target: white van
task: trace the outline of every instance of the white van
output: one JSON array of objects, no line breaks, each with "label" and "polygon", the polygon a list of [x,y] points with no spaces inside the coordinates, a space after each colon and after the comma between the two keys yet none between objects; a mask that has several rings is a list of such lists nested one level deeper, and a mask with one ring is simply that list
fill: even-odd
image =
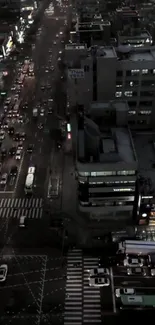
[{"label": "white van", "polygon": [[25,222],[26,216],[21,216],[19,220],[19,227],[25,227]]}]

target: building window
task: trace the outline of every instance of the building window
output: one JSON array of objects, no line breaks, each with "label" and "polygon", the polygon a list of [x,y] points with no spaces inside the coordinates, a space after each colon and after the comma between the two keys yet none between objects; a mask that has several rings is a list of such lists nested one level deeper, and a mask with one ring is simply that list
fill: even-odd
[{"label": "building window", "polygon": [[129,70],[126,71],[126,76],[131,76],[131,71]]},{"label": "building window", "polygon": [[124,94],[126,97],[132,97],[133,96],[133,92],[131,91],[125,91]]},{"label": "building window", "polygon": [[117,98],[122,96],[122,92],[116,92],[115,94],[115,98],[116,96]]},{"label": "building window", "polygon": [[128,113],[130,115],[135,115],[136,113],[136,111],[134,110],[129,110]]},{"label": "building window", "polygon": [[88,172],[78,172],[78,176],[86,177],[90,175],[90,173]]},{"label": "building window", "polygon": [[148,74],[148,69],[142,69],[142,74]]},{"label": "building window", "polygon": [[129,101],[128,103],[129,107],[136,107],[137,103],[136,101]]},{"label": "building window", "polygon": [[118,88],[120,88],[124,85],[122,83],[118,82],[117,81],[116,86]]},{"label": "building window", "polygon": [[136,70],[131,70],[131,75],[138,75],[140,71],[139,69],[134,69]]},{"label": "building window", "polygon": [[135,175],[135,171],[133,170],[129,170],[127,171],[117,171],[117,175],[122,176]]},{"label": "building window", "polygon": [[123,76],[123,72],[121,71],[117,71],[116,74],[118,77],[122,77]]},{"label": "building window", "polygon": [[84,69],[85,72],[89,72],[89,67],[90,66],[86,65],[85,64]]},{"label": "building window", "polygon": [[151,110],[147,110],[149,111],[141,111],[137,114],[142,115],[151,115]]}]

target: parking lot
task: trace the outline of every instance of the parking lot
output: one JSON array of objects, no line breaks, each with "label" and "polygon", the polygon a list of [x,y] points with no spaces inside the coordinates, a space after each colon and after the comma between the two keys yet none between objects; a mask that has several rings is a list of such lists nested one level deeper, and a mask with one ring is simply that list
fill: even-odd
[{"label": "parking lot", "polygon": [[[15,324],[17,320],[23,323],[26,324],[26,320],[31,322],[33,320],[35,322],[40,319],[51,320],[51,321],[56,320],[57,324],[61,324],[63,317],[63,305],[65,281],[65,268],[62,267],[61,260],[59,257],[52,258],[45,255],[3,255],[2,259],[2,263],[7,263],[8,267],[8,272],[6,281],[3,285],[1,281],[0,290],[0,294],[3,300],[1,298],[0,311],[0,321],[2,325],[7,323]],[[52,298],[52,297],[54,297],[54,303]]]}]

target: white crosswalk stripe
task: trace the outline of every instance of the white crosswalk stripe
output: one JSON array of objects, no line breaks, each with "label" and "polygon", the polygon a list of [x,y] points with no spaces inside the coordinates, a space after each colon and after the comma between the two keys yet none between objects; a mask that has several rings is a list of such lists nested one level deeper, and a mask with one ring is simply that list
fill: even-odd
[{"label": "white crosswalk stripe", "polygon": [[83,257],[82,250],[78,249],[74,249],[68,252],[67,261],[67,272],[66,289],[65,304],[64,325],[83,325],[90,324],[92,325],[101,324],[101,307],[100,288],[92,287],[89,286],[88,274],[88,270],[98,267],[98,258],[88,257]]},{"label": "white crosswalk stripe", "polygon": [[88,257],[83,257],[84,272],[83,289],[83,324],[90,324],[94,325],[102,323],[101,322],[101,314],[100,295],[100,288],[92,287],[89,286],[88,275],[88,270],[98,267],[98,258]]},{"label": "white crosswalk stripe", "polygon": [[82,314],[83,310],[82,305],[82,283],[83,279],[82,264],[82,250],[74,249],[73,250],[68,252],[67,261],[67,273],[66,288],[65,303],[64,324],[65,325],[82,325]]},{"label": "white crosswalk stripe", "polygon": [[40,219],[42,218],[43,208],[42,210],[43,203],[43,199],[41,198],[29,198],[31,199],[25,198],[16,198],[10,199],[12,198],[6,199],[7,198],[2,198],[0,201],[0,218],[13,218],[18,219],[23,215],[27,217],[29,219]]}]

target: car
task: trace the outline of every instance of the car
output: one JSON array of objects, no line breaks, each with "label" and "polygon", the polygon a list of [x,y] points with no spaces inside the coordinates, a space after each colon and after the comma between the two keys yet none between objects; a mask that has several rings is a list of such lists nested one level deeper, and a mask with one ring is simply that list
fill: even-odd
[{"label": "car", "polygon": [[110,281],[109,278],[100,277],[96,278],[90,277],[89,282],[89,286],[100,287],[108,286],[110,285]]},{"label": "car", "polygon": [[20,141],[24,141],[26,138],[26,133],[25,132],[21,132],[19,135],[19,137]]},{"label": "car", "polygon": [[13,135],[15,131],[14,127],[9,127],[8,129],[8,133],[9,135]]},{"label": "car", "polygon": [[5,137],[5,132],[2,130],[0,130],[0,141],[3,141]]},{"label": "car", "polygon": [[5,158],[7,154],[7,150],[4,148],[2,149],[1,150],[1,157],[4,158]]},{"label": "car", "polygon": [[34,146],[33,144],[29,144],[27,148],[27,152],[30,153],[32,153]]},{"label": "car", "polygon": [[40,111],[40,116],[44,116],[45,111],[46,110],[42,109]]},{"label": "car", "polygon": [[43,129],[43,124],[41,123],[39,124],[38,125],[38,129],[41,129],[39,130]]},{"label": "car", "polygon": [[48,109],[48,114],[52,114],[53,113],[53,109],[54,108],[50,107]]},{"label": "car", "polygon": [[135,257],[128,255],[127,255],[123,262],[123,265],[126,266],[133,267],[131,266],[135,267],[139,267],[137,266],[142,267],[144,264],[144,259],[140,257]]},{"label": "car", "polygon": [[18,149],[17,148],[16,155],[15,159],[17,160],[21,160],[22,152],[22,150]]},{"label": "car", "polygon": [[14,146],[10,148],[8,153],[10,157],[11,156],[14,156],[16,154],[16,150],[17,150],[15,146]]},{"label": "car", "polygon": [[17,148],[19,149],[17,150],[23,150],[23,142],[21,140],[18,144]]},{"label": "car", "polygon": [[9,119],[12,118],[12,112],[13,111],[9,110],[6,117]]},{"label": "car", "polygon": [[8,123],[5,121],[2,126],[3,129],[8,129]]},{"label": "car", "polygon": [[16,86],[14,85],[12,85],[11,90],[12,91],[16,90]]},{"label": "car", "polygon": [[51,70],[54,71],[54,66],[51,66]]},{"label": "car", "polygon": [[19,111],[17,109],[13,109],[12,113],[12,117],[19,117]]},{"label": "car", "polygon": [[8,267],[7,264],[3,264],[1,265],[0,266],[0,282],[5,282],[6,280],[7,275],[8,271]]},{"label": "car", "polygon": [[9,97],[5,100],[5,104],[10,104],[11,102],[11,97]]},{"label": "car", "polygon": [[16,132],[13,137],[14,142],[15,141],[19,141],[20,140],[20,136],[19,132]]},{"label": "car", "polygon": [[60,35],[56,34],[56,38],[60,37],[58,36]]},{"label": "car", "polygon": [[3,173],[1,177],[0,184],[2,185],[6,185],[8,177],[8,174],[7,173]]},{"label": "car", "polygon": [[57,22],[58,21],[58,17],[56,17]]},{"label": "car", "polygon": [[93,268],[95,269],[88,270],[89,274],[90,277],[94,276],[105,275],[109,275],[109,269],[107,268]]},{"label": "car", "polygon": [[18,122],[22,124],[23,122],[23,116],[21,114],[18,118]]},{"label": "car", "polygon": [[115,290],[115,294],[118,299],[121,295],[134,295],[135,293],[135,289],[133,288],[118,288]]},{"label": "car", "polygon": [[53,44],[56,45],[56,41],[54,41]]},{"label": "car", "polygon": [[12,166],[10,172],[10,176],[17,176],[18,171],[18,167],[16,166]]}]

